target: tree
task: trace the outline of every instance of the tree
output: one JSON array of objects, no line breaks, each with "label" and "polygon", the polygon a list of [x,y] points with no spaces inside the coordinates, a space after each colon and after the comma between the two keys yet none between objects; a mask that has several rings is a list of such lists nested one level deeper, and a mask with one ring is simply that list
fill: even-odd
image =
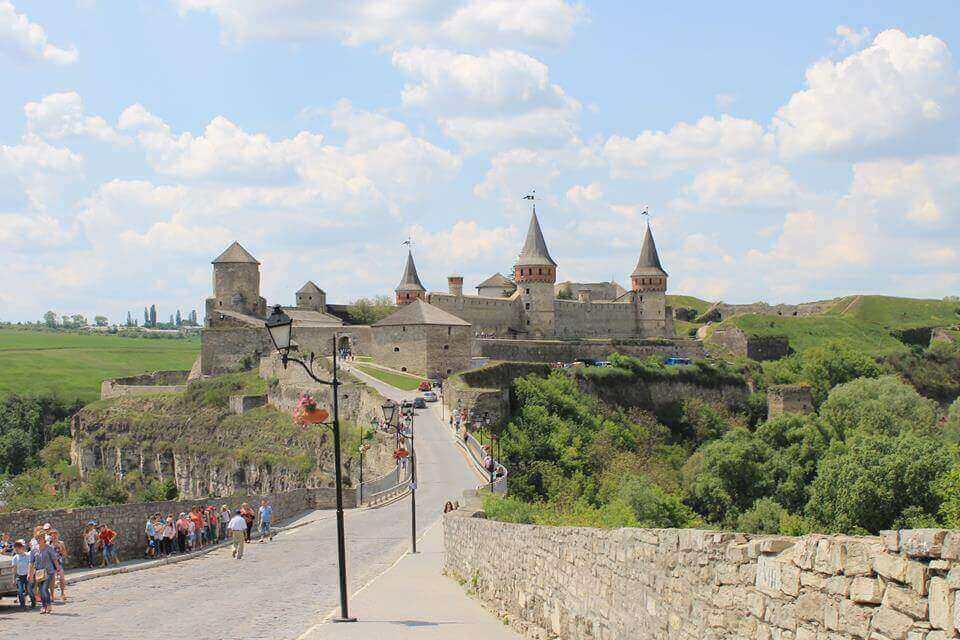
[{"label": "tree", "polygon": [[573,300],[574,298],[571,285],[568,283],[562,285],[560,289],[557,294],[557,299],[566,300]]},{"label": "tree", "polygon": [[817,476],[812,484],[810,498],[805,511],[826,530],[840,532],[863,532],[876,533],[910,517],[915,519],[920,512],[933,516],[939,512],[942,499],[937,490],[941,478],[955,463],[955,457],[934,439],[907,432],[897,437],[876,433],[855,433],[848,442],[834,441],[819,466]]},{"label": "tree", "polygon": [[127,314],[126,325],[127,326],[129,327],[134,325],[133,319],[130,311],[128,310]]},{"label": "tree", "polygon": [[175,319],[175,325],[177,326],[181,326],[182,324],[182,318],[181,313],[179,309],[176,310]]},{"label": "tree", "polygon": [[87,325],[87,319],[83,315],[79,314],[75,314],[71,316],[71,323],[73,327],[77,328],[82,327]]},{"label": "tree", "polygon": [[144,322],[143,326],[147,328],[150,324],[150,318],[149,311],[147,307],[144,307]]},{"label": "tree", "polygon": [[809,498],[809,487],[816,474],[818,462],[829,447],[830,438],[828,433],[815,418],[793,414],[783,414],[757,427],[755,434],[772,450],[769,467],[774,486],[772,497],[788,511],[798,513],[803,509]]},{"label": "tree", "polygon": [[371,299],[369,298],[359,298],[353,301],[349,306],[347,311],[353,324],[370,325],[391,314],[396,308],[388,296],[377,296]]},{"label": "tree", "polygon": [[26,431],[18,428],[6,430],[0,437],[0,471],[15,475],[20,473],[32,464],[30,458],[33,449],[30,436]]},{"label": "tree", "polygon": [[57,318],[56,314],[52,311],[48,311],[43,315],[44,324],[50,328],[56,327],[57,323]]},{"label": "tree", "polygon": [[157,323],[157,309],[155,303],[150,306],[149,318],[149,322],[151,327],[155,327]]},{"label": "tree", "polygon": [[937,406],[935,402],[919,395],[913,387],[892,376],[885,376],[878,378],[862,378],[841,385],[835,388],[821,407],[819,415],[825,425],[841,440],[853,431],[895,436],[904,431],[913,431],[929,435],[936,432]]},{"label": "tree", "polygon": [[107,326],[109,321],[107,317],[100,315],[96,315],[94,318],[94,322],[96,326],[101,327]]},{"label": "tree", "polygon": [[765,364],[764,369],[770,382],[779,383],[793,383],[804,382],[811,386],[814,403],[819,406],[826,398],[831,389],[840,384],[862,377],[875,377],[880,375],[881,369],[874,360],[843,341],[836,341],[817,347],[811,348],[800,354]]}]

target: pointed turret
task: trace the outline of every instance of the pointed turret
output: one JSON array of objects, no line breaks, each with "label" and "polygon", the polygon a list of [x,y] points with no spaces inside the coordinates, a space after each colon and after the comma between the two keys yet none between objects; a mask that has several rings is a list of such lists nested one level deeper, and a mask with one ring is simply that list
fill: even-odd
[{"label": "pointed turret", "polygon": [[402,278],[395,290],[397,303],[398,305],[407,304],[417,299],[424,299],[426,290],[419,278],[412,254],[409,250]]},{"label": "pointed turret", "polygon": [[243,247],[235,240],[231,245],[212,262],[213,264],[224,263],[244,263],[261,264]]},{"label": "pointed turret", "polygon": [[295,294],[297,307],[303,309],[311,309],[321,312],[325,312],[325,307],[326,293],[315,283],[311,280],[305,283]]},{"label": "pointed turret", "polygon": [[516,262],[515,271],[515,282],[547,282],[554,283],[556,279],[556,270],[557,264],[551,257],[544,238],[534,206],[525,242]]},{"label": "pointed turret", "polygon": [[631,276],[632,287],[634,291],[666,291],[666,287],[668,274],[663,268],[659,258],[651,228],[648,222],[644,237],[638,262]]}]

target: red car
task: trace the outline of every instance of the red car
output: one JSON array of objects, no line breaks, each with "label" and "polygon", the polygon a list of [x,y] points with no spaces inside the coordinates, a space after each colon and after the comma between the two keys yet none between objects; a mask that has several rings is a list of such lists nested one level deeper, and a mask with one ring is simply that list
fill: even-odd
[{"label": "red car", "polygon": [[431,383],[425,380],[419,384],[418,389],[420,391],[427,391],[431,390]]}]

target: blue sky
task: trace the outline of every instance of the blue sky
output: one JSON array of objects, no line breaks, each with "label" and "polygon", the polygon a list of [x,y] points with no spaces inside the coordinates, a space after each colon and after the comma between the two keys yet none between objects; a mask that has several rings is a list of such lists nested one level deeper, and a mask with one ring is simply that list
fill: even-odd
[{"label": "blue sky", "polygon": [[960,82],[956,57],[960,8],[950,2],[813,2],[794,7],[768,2],[690,3],[680,8],[645,3],[496,0],[325,3],[294,0],[181,0],[142,2],[0,0],[0,266],[9,276],[0,293],[0,320],[37,319],[45,310],[120,318],[155,302],[163,317],[176,309],[200,308],[210,289],[210,260],[235,238],[262,261],[264,296],[288,304],[303,281],[313,278],[335,302],[392,291],[401,273],[404,237],[413,234],[418,267],[428,289],[443,289],[449,272],[463,272],[468,287],[495,271],[509,272],[529,215],[520,196],[535,187],[543,228],[563,279],[628,281],[643,233],[642,208],[649,206],[671,291],[733,302],[811,300],[861,292],[932,297],[958,294],[957,242],[960,187]]}]

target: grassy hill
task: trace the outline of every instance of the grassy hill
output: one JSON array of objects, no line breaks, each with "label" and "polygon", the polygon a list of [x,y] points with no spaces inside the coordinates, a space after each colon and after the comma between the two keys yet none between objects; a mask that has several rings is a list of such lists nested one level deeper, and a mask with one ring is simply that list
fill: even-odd
[{"label": "grassy hill", "polygon": [[667,301],[667,305],[675,309],[680,307],[684,307],[694,309],[699,314],[703,313],[714,303],[691,296],[683,295],[674,295],[668,294],[666,297]]},{"label": "grassy hill", "polygon": [[874,295],[865,295],[843,298],[827,312],[827,315],[834,315],[882,325],[891,328],[909,328],[921,326],[943,326],[957,324],[960,320],[960,303],[940,300],[903,298]]},{"label": "grassy hill", "polygon": [[159,370],[189,369],[198,355],[200,346],[199,338],[181,339],[126,338],[115,335],[105,335],[0,329],[0,397],[16,392],[21,394],[54,393],[69,401],[78,398],[85,402],[98,399],[101,380],[105,379]]}]

